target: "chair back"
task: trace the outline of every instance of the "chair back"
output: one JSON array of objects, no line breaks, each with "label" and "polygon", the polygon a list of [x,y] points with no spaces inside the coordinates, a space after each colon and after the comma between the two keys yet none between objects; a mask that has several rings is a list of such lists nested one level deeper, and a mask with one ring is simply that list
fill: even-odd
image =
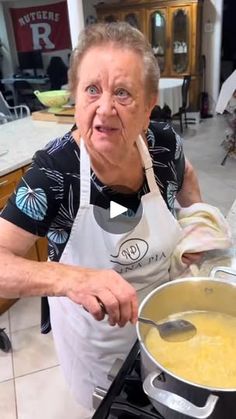
[{"label": "chair back", "polygon": [[157,105],[156,104],[152,110],[150,117],[150,119],[159,122],[166,122],[171,120],[171,110],[168,105],[165,104],[162,109],[160,106]]},{"label": "chair back", "polygon": [[1,115],[5,115],[7,118],[8,119],[12,119],[12,115],[10,111],[9,106],[2,93],[0,91],[0,111]]},{"label": "chair back", "polygon": [[16,80],[18,81],[14,81],[13,85],[16,93],[17,100],[17,104],[25,104],[29,107],[31,111],[35,111],[41,109],[41,106],[38,101],[35,95],[34,96],[34,91],[31,85],[28,81],[22,80]]},{"label": "chair back", "polygon": [[48,65],[47,70],[47,74],[50,80],[51,86],[51,90],[60,90],[62,85],[67,84],[68,80],[68,74],[67,76],[68,69],[61,57],[57,56],[55,56],[50,59],[49,67]]},{"label": "chair back", "polygon": [[12,121],[16,119],[22,118],[30,115],[30,111],[29,107],[25,105],[11,106],[8,103],[5,99],[1,92],[0,93],[0,124],[1,124]]},{"label": "chair back", "polygon": [[19,96],[22,97],[29,95],[33,95],[33,89],[31,85],[28,81],[20,80],[16,81],[14,81],[13,86]]},{"label": "chair back", "polygon": [[188,103],[188,94],[191,80],[191,76],[189,75],[185,76],[184,76],[183,80],[182,89],[182,108],[185,109],[187,107]]}]

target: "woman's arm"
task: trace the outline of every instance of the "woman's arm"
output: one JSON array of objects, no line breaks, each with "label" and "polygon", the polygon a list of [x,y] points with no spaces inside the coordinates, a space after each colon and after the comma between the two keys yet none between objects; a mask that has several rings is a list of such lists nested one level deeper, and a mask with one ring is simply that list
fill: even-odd
[{"label": "woman's arm", "polygon": [[178,202],[182,207],[186,207],[192,205],[193,203],[202,202],[201,194],[199,184],[196,173],[193,167],[190,162],[186,159],[185,160],[185,168],[183,182],[182,186],[176,197],[176,198]]},{"label": "woman's arm", "polygon": [[30,233],[1,218],[0,219],[0,296],[7,298],[15,298],[25,296],[67,296],[73,301],[83,306],[98,320],[104,319],[104,313],[99,304],[99,300],[102,301],[108,315],[108,320],[111,325],[117,324],[123,327],[128,321],[135,323],[137,319],[137,315],[138,303],[135,289],[117,273],[112,270],[98,270],[66,265],[55,262],[40,262],[24,259],[24,256],[37,239],[37,236]]},{"label": "woman's arm", "polygon": [[[177,200],[181,207],[186,207],[198,202],[202,202],[200,188],[195,170],[189,161],[185,158],[185,168],[183,182],[182,186],[176,197]],[[194,263],[198,263],[202,259],[204,252],[199,252],[197,253],[185,253],[182,257],[182,261],[188,266]]]}]

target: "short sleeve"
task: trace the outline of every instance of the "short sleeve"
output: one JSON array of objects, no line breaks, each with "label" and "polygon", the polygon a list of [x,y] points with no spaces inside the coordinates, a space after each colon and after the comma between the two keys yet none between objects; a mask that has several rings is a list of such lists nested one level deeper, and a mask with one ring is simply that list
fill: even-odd
[{"label": "short sleeve", "polygon": [[178,192],[181,188],[183,183],[185,168],[185,158],[183,148],[183,143],[182,139],[179,134],[175,131],[173,127],[172,126],[171,132],[172,130],[173,138],[173,143],[175,146],[173,153],[174,153],[173,160],[176,170],[178,182]]},{"label": "short sleeve", "polygon": [[147,138],[149,150],[152,157],[154,173],[156,181],[162,195],[162,196],[171,212],[175,213],[175,201],[177,193],[181,188],[183,183],[185,168],[185,156],[184,156],[182,140],[178,133],[176,133],[170,122],[163,122],[151,121],[147,134]]},{"label": "short sleeve", "polygon": [[58,211],[63,194],[64,185],[63,176],[58,170],[55,170],[53,163],[53,158],[47,154],[45,150],[41,150],[35,154],[32,165],[22,178],[13,194],[11,196],[1,214],[1,217],[7,220],[29,232],[38,236],[45,236],[49,230],[50,226]]},{"label": "short sleeve", "polygon": [[159,151],[155,154],[154,152],[154,160],[159,159],[158,171],[162,174],[162,165],[166,165],[169,169],[169,174],[168,171],[163,171],[163,181],[165,178],[166,181],[171,180],[176,182],[177,190],[178,191],[181,189],[183,181],[185,168],[185,158],[183,148],[183,144],[182,139],[178,133],[174,129],[172,125],[167,122],[159,122],[151,121],[148,132],[149,133],[148,137],[150,138],[153,143],[151,149],[155,149]]}]

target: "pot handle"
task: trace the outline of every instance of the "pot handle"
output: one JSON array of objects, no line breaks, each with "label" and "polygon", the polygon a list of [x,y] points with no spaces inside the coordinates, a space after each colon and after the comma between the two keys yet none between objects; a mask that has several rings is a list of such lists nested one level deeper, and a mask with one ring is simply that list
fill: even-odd
[{"label": "pot handle", "polygon": [[230,274],[231,275],[236,276],[236,270],[228,267],[223,266],[220,266],[212,268],[211,272],[210,273],[210,277],[215,277],[217,273],[217,272],[221,272]]},{"label": "pot handle", "polygon": [[204,407],[199,407],[180,396],[174,393],[158,388],[153,385],[154,380],[161,374],[154,371],[148,375],[145,379],[143,383],[143,388],[146,395],[155,402],[159,403],[166,407],[175,411],[193,418],[200,419],[205,419],[209,417],[212,413],[214,409],[219,397],[211,394],[208,398]]}]

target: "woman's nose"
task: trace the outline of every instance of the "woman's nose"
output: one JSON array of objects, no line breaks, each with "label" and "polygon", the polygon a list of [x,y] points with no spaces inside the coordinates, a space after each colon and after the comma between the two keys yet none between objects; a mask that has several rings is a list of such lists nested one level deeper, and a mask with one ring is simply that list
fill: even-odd
[{"label": "woman's nose", "polygon": [[113,115],[116,113],[115,104],[114,98],[110,94],[106,93],[103,93],[99,99],[99,101],[97,109],[97,113],[102,115]]}]

